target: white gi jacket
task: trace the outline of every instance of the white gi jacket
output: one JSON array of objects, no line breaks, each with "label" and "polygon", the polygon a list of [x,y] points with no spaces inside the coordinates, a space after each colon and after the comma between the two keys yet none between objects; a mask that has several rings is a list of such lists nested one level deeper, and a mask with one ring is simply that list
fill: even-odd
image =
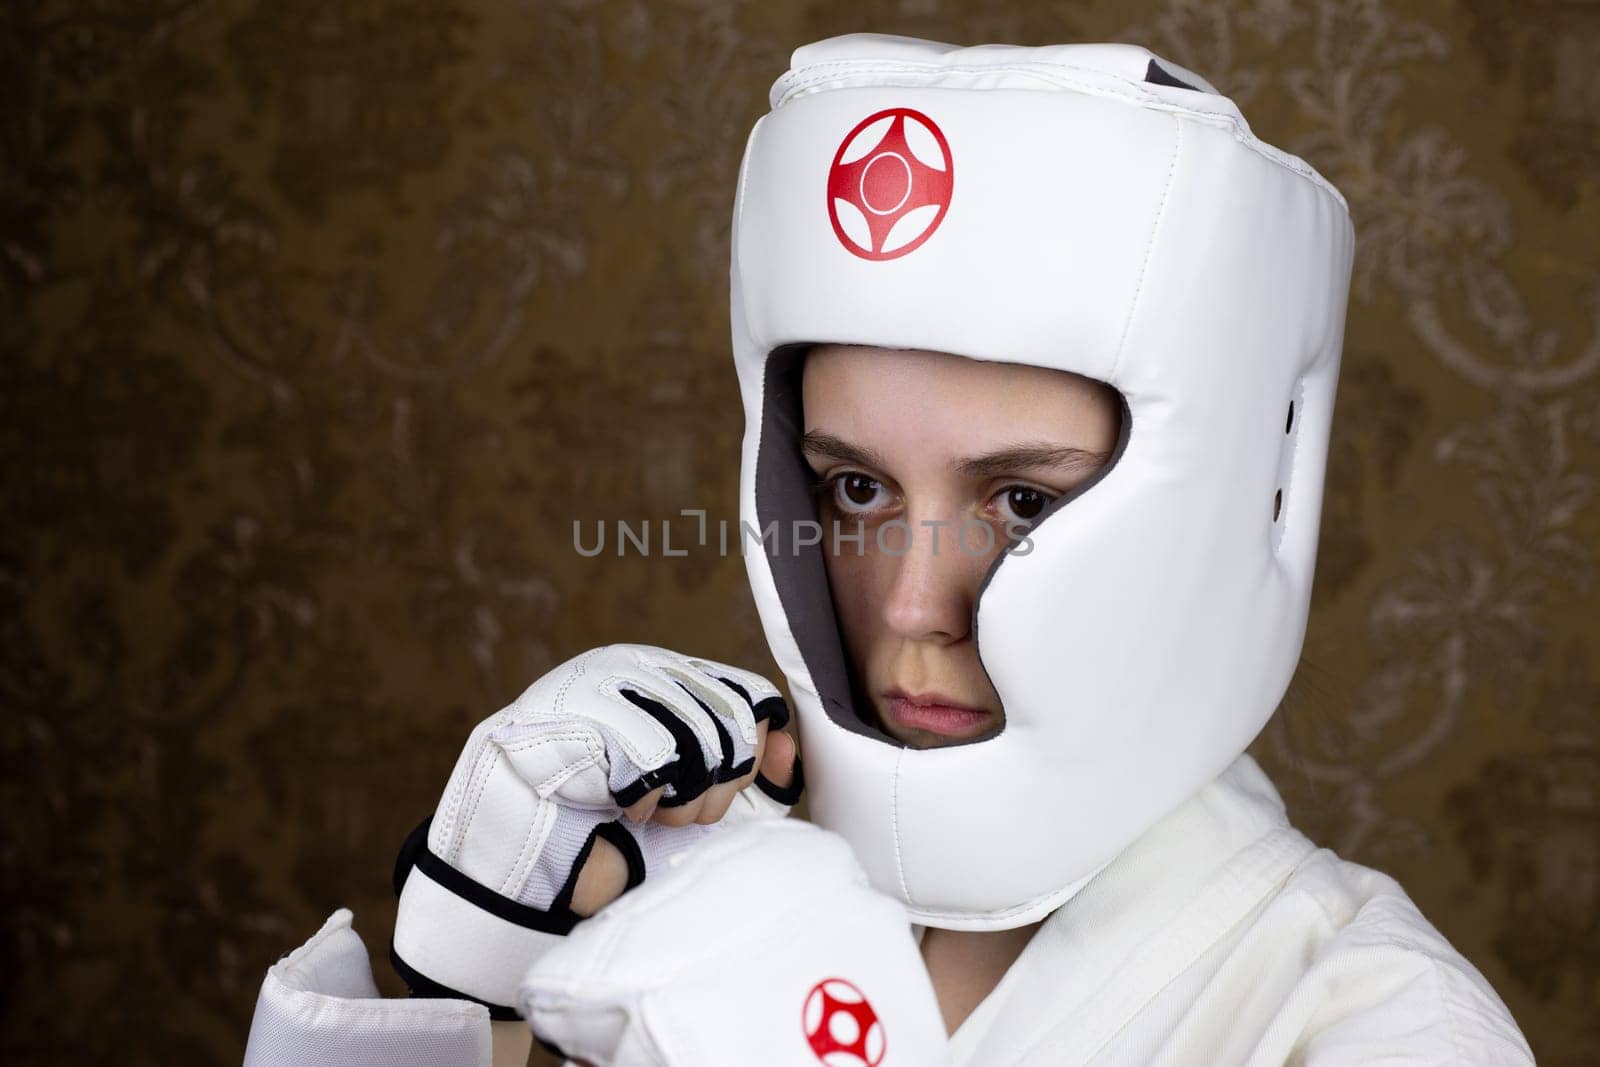
[{"label": "white gi jacket", "polygon": [[951,1038],[955,1064],[980,1067],[1154,1064],[1175,1065],[1531,1064],[1533,1055],[1508,1010],[1477,969],[1449,945],[1392,878],[1318,848],[1288,824],[1282,800],[1254,759],[1244,755],[1220,777],[1138,839],[1045,921],[1017,961]]},{"label": "white gi jacket", "polygon": [[[1257,764],[1247,755],[1127,848],[1043,924],[1002,980],[951,1037],[951,1062],[957,1067],[1060,1067],[1158,1064],[1167,1067],[1532,1064],[1531,1052],[1506,1008],[1478,971],[1427,922],[1393,879],[1317,848],[1287,822],[1282,801]],[[245,1062],[259,1064],[489,1063],[487,1012],[464,1001],[379,1000],[363,947],[342,910],[307,944],[274,967],[264,985]]]}]

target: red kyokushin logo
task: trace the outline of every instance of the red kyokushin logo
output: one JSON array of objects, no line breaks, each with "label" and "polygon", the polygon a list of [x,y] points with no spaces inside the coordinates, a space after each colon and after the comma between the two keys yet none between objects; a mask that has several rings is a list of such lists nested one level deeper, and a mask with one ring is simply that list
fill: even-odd
[{"label": "red kyokushin logo", "polygon": [[861,121],[840,143],[828,176],[827,198],[830,221],[841,243],[855,255],[871,260],[897,259],[921,246],[940,225],[949,207],[953,183],[953,162],[946,136],[928,116],[909,108],[892,108],[877,112]]},{"label": "red kyokushin logo", "polygon": [[844,979],[830,978],[815,984],[805,1000],[802,1017],[803,1027],[811,1048],[819,1060],[828,1067],[876,1067],[883,1062],[886,1046],[883,1027],[870,1003],[857,987]]}]

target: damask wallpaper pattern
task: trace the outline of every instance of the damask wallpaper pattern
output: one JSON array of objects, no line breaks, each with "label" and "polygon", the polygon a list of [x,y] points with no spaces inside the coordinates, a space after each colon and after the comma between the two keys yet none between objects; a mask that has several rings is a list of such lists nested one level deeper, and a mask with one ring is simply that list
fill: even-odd
[{"label": "damask wallpaper pattern", "polygon": [[1502,992],[1544,1064],[1592,1064],[1600,1054],[1600,645],[1594,590],[1600,527],[1600,5],[1590,0],[1100,0],[1093,2],[666,0],[136,0],[82,3],[15,0],[1,14],[0,264],[0,680],[5,818],[1,1049],[8,1062],[237,1062],[263,969],[345,904],[372,946],[385,945],[394,913],[388,877],[397,842],[435,800],[467,730],[561,657],[616,639],[656,642],[772,671],[737,557],[580,557],[571,522],[671,516],[688,506],[734,520],[739,404],[727,347],[727,233],[732,187],[747,131],[798,43],[863,29],[966,43],[1132,40],[1200,72],[1236,98],[1262,136],[1307,157],[1349,196],[1360,239],[1313,615],[1303,667],[1280,714],[1255,746],[1305,830],[1347,856],[1392,872]]}]

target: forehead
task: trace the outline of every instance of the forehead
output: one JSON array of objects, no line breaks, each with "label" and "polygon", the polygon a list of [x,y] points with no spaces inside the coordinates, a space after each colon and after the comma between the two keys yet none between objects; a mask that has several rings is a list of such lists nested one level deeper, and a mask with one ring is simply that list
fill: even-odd
[{"label": "forehead", "polygon": [[929,448],[941,442],[968,444],[964,451],[1019,437],[1075,443],[1080,435],[1096,432],[1113,403],[1105,386],[1069,372],[1021,364],[976,360],[943,352],[850,345],[821,344],[809,350],[802,374],[803,410],[806,429],[877,439],[916,436]]}]

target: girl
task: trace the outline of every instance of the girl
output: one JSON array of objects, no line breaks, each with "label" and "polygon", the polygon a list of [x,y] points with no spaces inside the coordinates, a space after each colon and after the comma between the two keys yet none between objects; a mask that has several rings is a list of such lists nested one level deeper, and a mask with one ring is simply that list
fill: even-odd
[{"label": "girl", "polygon": [[[1319,850],[1289,825],[1277,793],[1245,751],[1288,687],[1306,625],[1354,236],[1343,199],[1312,167],[1257,140],[1232,103],[1194,74],[1130,45],[956,46],[860,33],[799,48],[745,148],[733,219],[732,326],[746,419],[740,514],[762,549],[744,555],[764,629],[797,707],[813,827],[761,817],[795,795],[776,690],[738,669],[657,649],[611,645],[564,664],[472,734],[438,808],[403,856],[394,959],[418,992],[480,1000],[412,1001],[384,1016],[383,1038],[434,1057],[451,1040],[483,1062],[490,1014],[524,1016],[540,1039],[587,1064],[686,1064],[1532,1063],[1525,1041],[1484,978],[1436,933],[1393,880]],[[250,1051],[340,1041],[373,1006],[316,982],[363,953],[344,916],[268,975]]]}]

